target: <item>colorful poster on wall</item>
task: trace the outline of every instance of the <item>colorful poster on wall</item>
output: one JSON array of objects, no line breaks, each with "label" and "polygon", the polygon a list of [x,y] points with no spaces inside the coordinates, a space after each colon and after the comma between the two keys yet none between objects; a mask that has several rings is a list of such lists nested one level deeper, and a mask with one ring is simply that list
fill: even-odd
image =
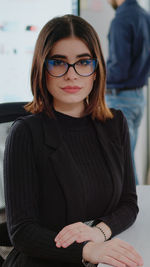
[{"label": "colorful poster on wall", "polygon": [[63,14],[75,12],[75,8],[77,5],[77,1],[67,0],[59,1],[61,0],[0,0],[0,74],[0,103],[7,102],[26,101],[30,101],[32,96],[30,90],[30,71],[34,47],[39,32],[46,22],[55,16],[63,15]]}]

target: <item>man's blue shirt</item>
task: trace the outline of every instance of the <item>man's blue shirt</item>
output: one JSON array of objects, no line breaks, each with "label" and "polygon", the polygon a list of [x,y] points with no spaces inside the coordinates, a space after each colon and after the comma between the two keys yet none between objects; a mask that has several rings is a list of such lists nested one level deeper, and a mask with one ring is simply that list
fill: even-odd
[{"label": "man's blue shirt", "polygon": [[117,8],[116,15],[111,24],[108,37],[109,41],[109,57],[107,63],[107,88],[136,88],[144,86],[147,82],[150,71],[150,15],[143,8],[139,6],[136,0],[126,0],[122,5]]}]

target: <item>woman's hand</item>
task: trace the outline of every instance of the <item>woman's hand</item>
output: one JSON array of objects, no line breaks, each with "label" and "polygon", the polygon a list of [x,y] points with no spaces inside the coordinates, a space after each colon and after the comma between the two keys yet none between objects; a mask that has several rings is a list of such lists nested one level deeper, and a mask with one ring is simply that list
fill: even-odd
[{"label": "woman's hand", "polygon": [[112,239],[112,240],[101,243],[88,242],[83,248],[83,259],[94,264],[102,263],[117,267],[127,267],[125,266],[132,267],[141,266],[143,265],[143,261],[141,257],[135,250],[132,246],[125,242],[117,238],[116,239]]},{"label": "woman's hand", "polygon": [[79,243],[90,240],[97,243],[98,241],[99,243],[104,241],[104,236],[97,228],[93,227],[91,227],[81,222],[76,222],[78,223],[71,224],[63,228],[58,234],[55,239],[56,245],[58,248],[62,247],[66,248],[67,247],[76,241],[78,243]]}]

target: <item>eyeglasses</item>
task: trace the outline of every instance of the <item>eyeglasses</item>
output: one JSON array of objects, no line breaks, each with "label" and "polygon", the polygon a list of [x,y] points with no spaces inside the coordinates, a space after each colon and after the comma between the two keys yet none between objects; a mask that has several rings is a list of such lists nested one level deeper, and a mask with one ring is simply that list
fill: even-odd
[{"label": "eyeglasses", "polygon": [[70,67],[73,67],[74,71],[79,75],[85,77],[87,77],[91,75],[95,72],[96,69],[98,64],[97,59],[83,59],[79,60],[73,64],[70,64],[62,60],[58,59],[46,59],[45,63],[46,67],[47,70],[50,75],[56,77],[61,77],[65,75],[68,71]]}]

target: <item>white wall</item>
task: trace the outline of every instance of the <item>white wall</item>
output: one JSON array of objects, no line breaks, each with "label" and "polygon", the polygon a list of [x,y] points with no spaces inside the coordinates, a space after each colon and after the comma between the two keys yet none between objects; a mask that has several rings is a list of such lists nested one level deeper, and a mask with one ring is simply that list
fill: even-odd
[{"label": "white wall", "polygon": [[[105,59],[107,58],[108,52],[108,45],[107,34],[109,29],[110,23],[115,14],[114,10],[113,10],[107,2],[107,0],[101,0],[97,1],[91,0],[81,0],[81,9],[80,13],[81,17],[85,18],[86,20],[92,24],[92,25],[96,30],[99,35],[100,40]],[[96,6],[96,3],[95,5],[93,4],[97,2],[98,3],[99,2],[100,4]]]},{"label": "white wall", "polygon": [[142,7],[143,6],[145,9],[149,10],[150,4],[149,0],[138,0],[138,1]]},{"label": "white wall", "polygon": [[[110,23],[115,14],[114,10],[111,7],[108,3],[107,0],[81,0],[81,10],[80,15],[84,18],[91,23],[96,30],[99,35],[104,55],[106,61],[107,58],[108,52],[108,43],[107,36],[109,28]],[[145,183],[146,176],[147,172],[147,109],[145,105],[145,109],[143,118],[139,131],[139,135],[138,142],[136,147],[135,156],[135,161],[137,170],[137,174],[139,179],[139,183],[141,184]],[[144,8],[148,9],[149,5],[149,0],[139,0],[139,2]],[[146,98],[147,92],[147,88],[144,89],[145,96]]]},{"label": "white wall", "polygon": [[[30,77],[31,65],[35,43],[37,39],[39,32],[44,25],[48,21],[53,17],[63,15],[67,13],[72,13],[72,0],[66,0],[62,1],[58,0],[24,0],[20,1],[16,0],[0,0],[0,75],[0,103],[6,102],[29,101],[33,98],[32,97],[30,86]],[[27,30],[28,25],[32,26],[32,30]]]}]

